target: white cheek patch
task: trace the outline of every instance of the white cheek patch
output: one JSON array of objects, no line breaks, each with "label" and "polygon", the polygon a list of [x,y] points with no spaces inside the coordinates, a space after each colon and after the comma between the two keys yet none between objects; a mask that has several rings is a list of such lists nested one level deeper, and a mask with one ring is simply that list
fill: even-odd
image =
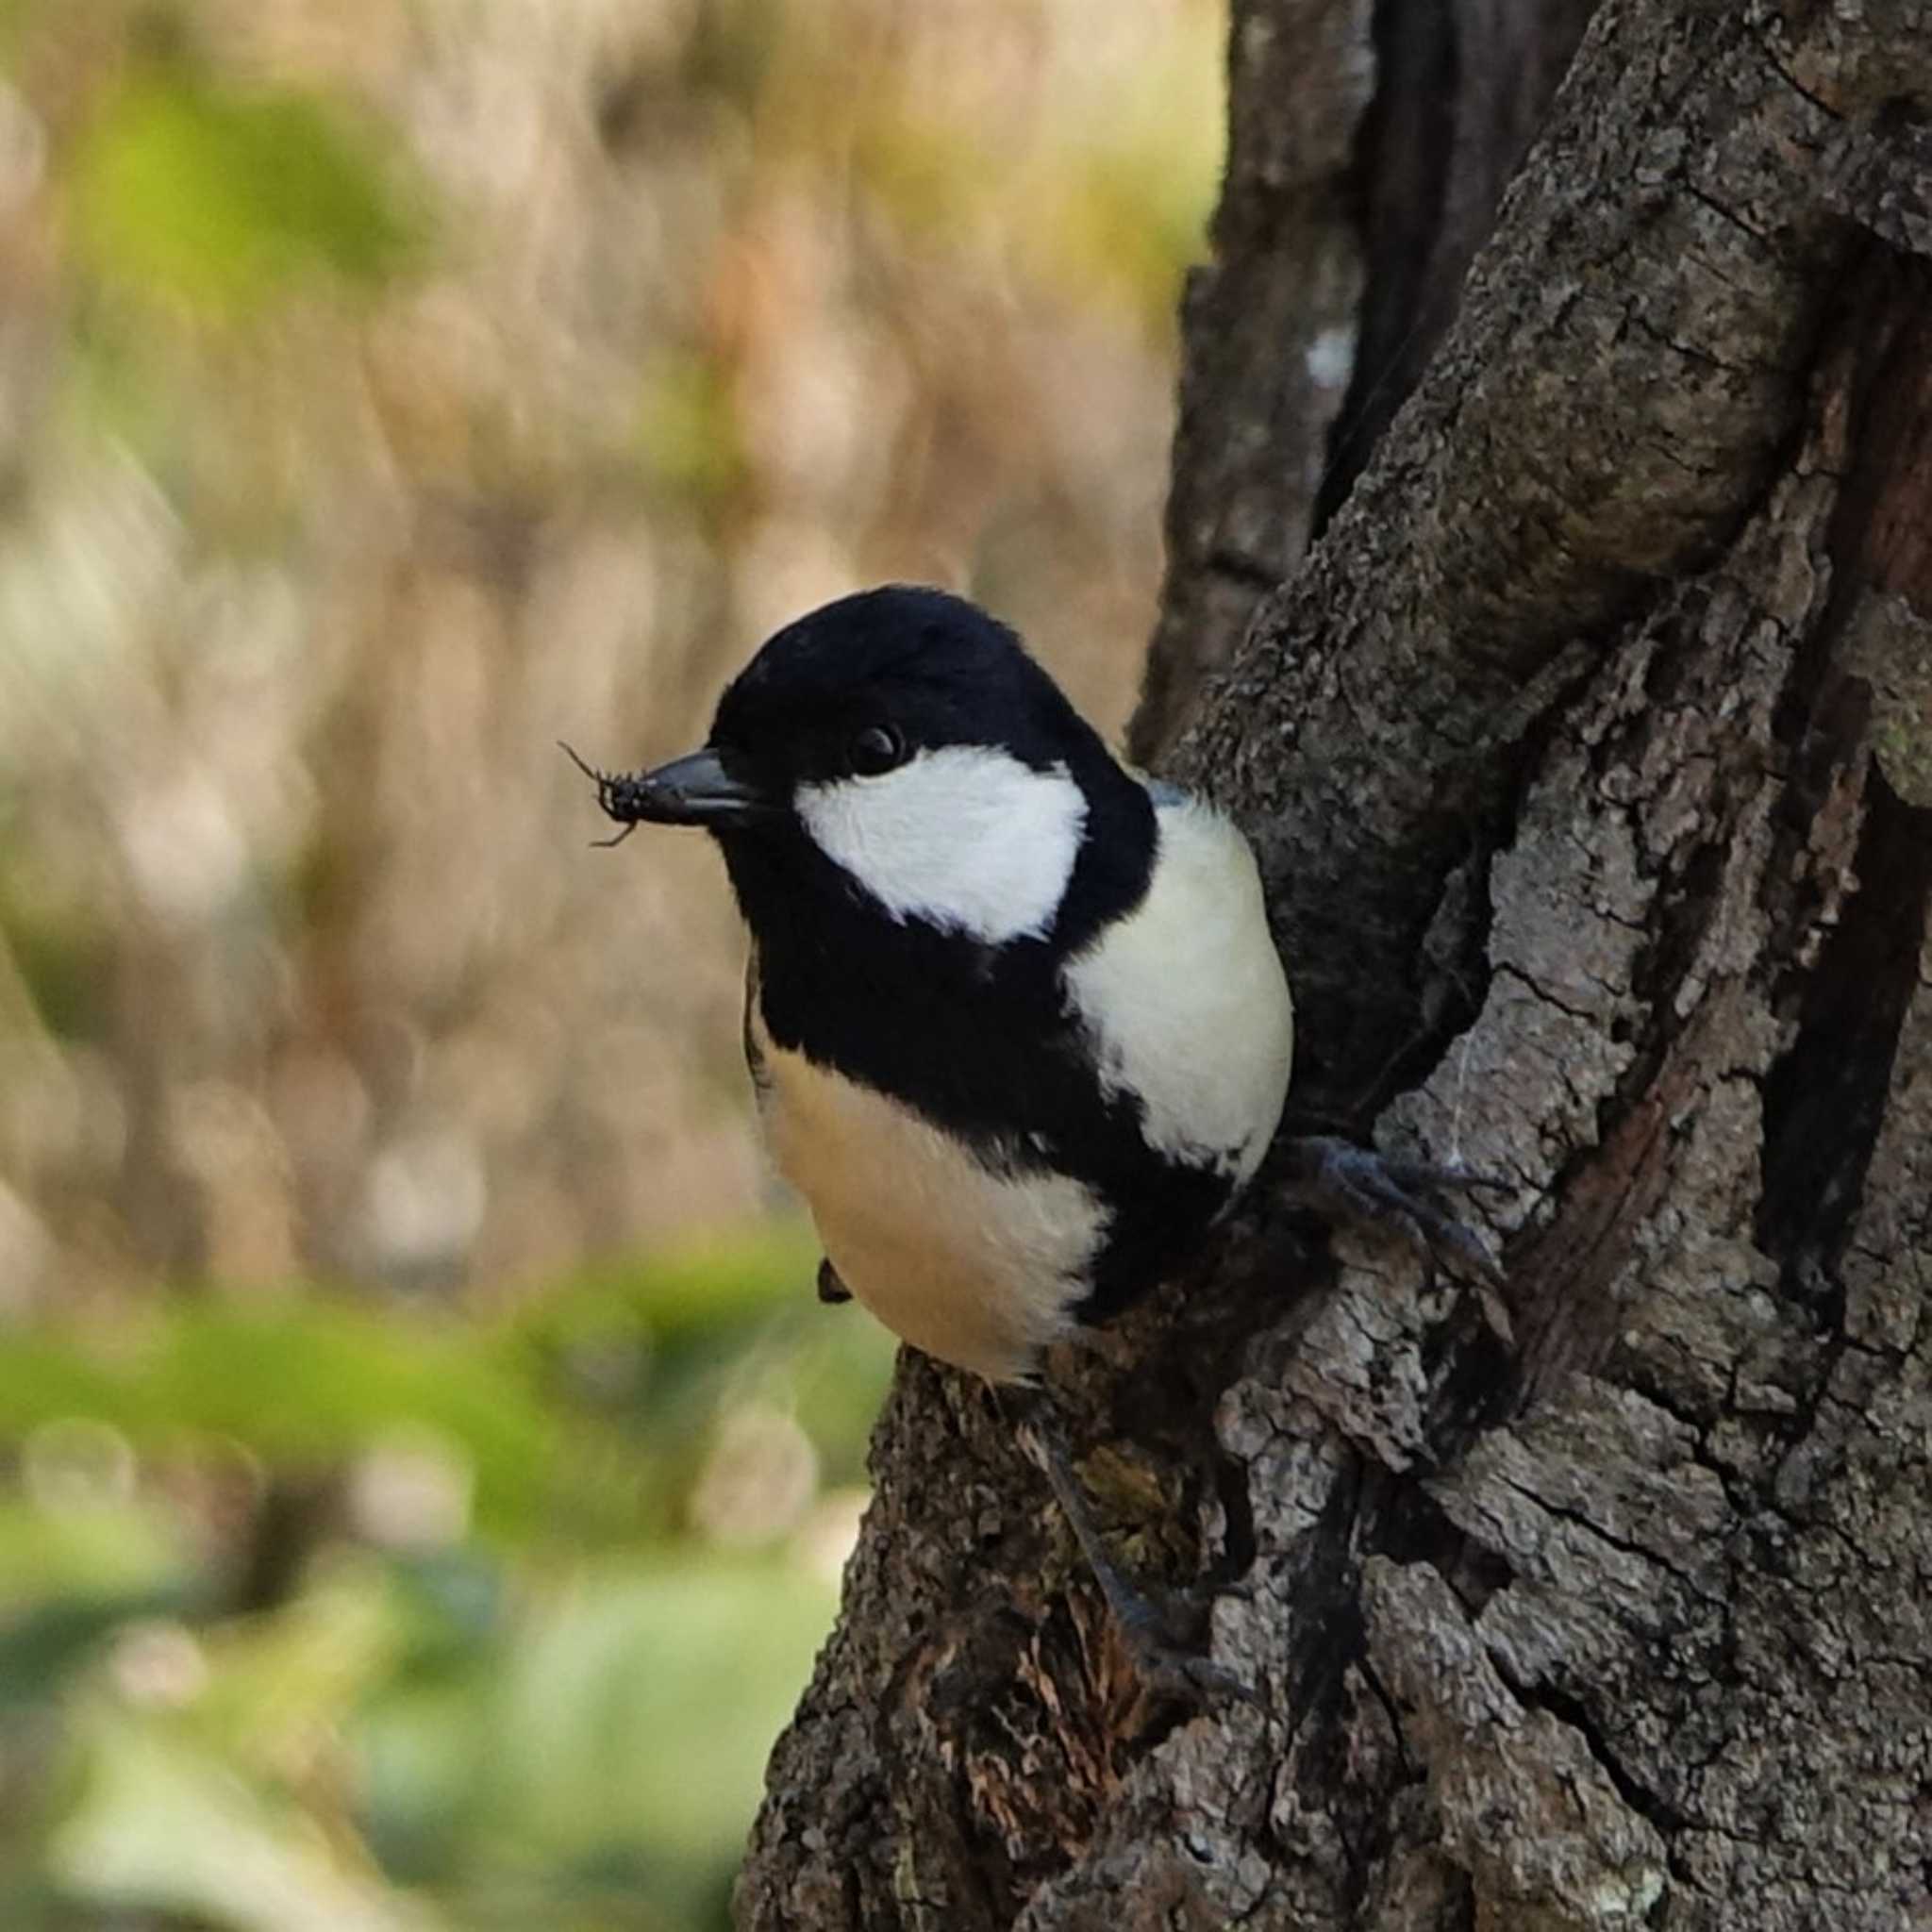
[{"label": "white cheek patch", "polygon": [[991,747],[952,745],[918,753],[907,764],[882,775],[798,788],[795,808],[817,845],[900,922],[915,917],[994,945],[1046,933],[1065,893],[1077,858],[1087,816],[1086,796],[1062,765],[1040,772]]}]

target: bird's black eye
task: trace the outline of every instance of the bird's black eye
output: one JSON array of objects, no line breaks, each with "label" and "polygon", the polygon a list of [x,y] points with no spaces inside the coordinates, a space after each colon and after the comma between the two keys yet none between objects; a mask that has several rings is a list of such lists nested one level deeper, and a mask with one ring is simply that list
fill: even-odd
[{"label": "bird's black eye", "polygon": [[891,725],[874,724],[859,730],[851,741],[848,753],[852,770],[856,774],[864,776],[878,775],[901,764],[907,757],[907,745],[903,735]]}]

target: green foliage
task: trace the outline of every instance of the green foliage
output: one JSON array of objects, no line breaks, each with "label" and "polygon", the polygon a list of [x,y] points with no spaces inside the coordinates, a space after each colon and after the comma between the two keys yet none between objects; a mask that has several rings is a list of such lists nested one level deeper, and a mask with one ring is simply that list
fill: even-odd
[{"label": "green foliage", "polygon": [[296,1468],[326,1464],[400,1425],[426,1428],[459,1448],[475,1469],[478,1503],[488,1522],[528,1521],[546,1484],[556,1482],[561,1424],[524,1381],[494,1359],[485,1339],[460,1328],[384,1321],[358,1308],[293,1298],[264,1311],[178,1304],[115,1340],[111,1350],[50,1332],[25,1336],[0,1354],[0,1436],[16,1438],[75,1416],[107,1424],[145,1452],[165,1449],[184,1437],[236,1442],[272,1464]]},{"label": "green foliage", "polygon": [[666,1874],[686,1909],[735,1859],[773,1733],[790,1710],[834,1604],[828,1586],[778,1562],[667,1555],[663,1557],[601,1561],[549,1588],[528,1612],[514,1648],[481,1643],[430,1684],[401,1685],[372,1703],[363,1732],[371,1768],[370,1801],[393,1857],[399,1829],[410,1834],[406,1867],[468,1889],[526,1893],[557,1874],[565,1890],[593,1896],[608,1874],[641,1869]]},{"label": "green foliage", "polygon": [[83,261],[108,283],[222,316],[244,316],[293,284],[323,274],[345,285],[377,286],[408,263],[418,239],[418,223],[394,182],[393,162],[372,153],[375,137],[351,127],[318,98],[290,90],[247,92],[171,68],[142,74],[102,103],[73,163],[71,184],[76,241]]},{"label": "green foliage", "polygon": [[756,1403],[775,1407],[793,1416],[813,1445],[824,1484],[862,1484],[865,1445],[889,1380],[892,1348],[876,1324],[856,1310],[824,1310],[816,1301],[813,1284],[819,1250],[802,1224],[783,1223],[728,1240],[707,1242],[645,1267],[592,1268],[559,1285],[499,1333],[498,1344],[584,1417],[620,1432],[616,1439],[586,1429],[573,1447],[572,1478],[578,1507],[615,1446],[635,1522],[675,1530],[720,1415]]},{"label": "green foliage", "polygon": [[[0,1827],[0,1871],[22,1822],[39,1836],[41,1882],[7,1899],[10,1924],[49,1932],[106,1912],[166,1912],[222,1932],[423,1932],[469,1926],[695,1929],[717,1924],[772,1737],[789,1710],[834,1606],[831,1583],[770,1539],[734,1554],[692,1533],[688,1515],[713,1447],[747,1411],[791,1416],[821,1486],[855,1480],[891,1350],[857,1311],[821,1309],[809,1291],[814,1248],[787,1224],[642,1263],[599,1268],[494,1321],[387,1311],[309,1291],[248,1308],[209,1297],[176,1298],[138,1324],[20,1334],[0,1354],[0,1441],[20,1444],[25,1486],[0,1493],[0,1756],[34,1738],[58,1740],[45,1815]],[[163,1500],[195,1471],[255,1471],[257,1485],[366,1470],[398,1450],[428,1449],[475,1496],[476,1535],[387,1544],[325,1524],[287,1598],[243,1607],[193,1522]]]},{"label": "green foliage", "polygon": [[167,1725],[142,1724],[104,1708],[89,1712],[81,1745],[78,1802],[52,1836],[48,1868],[63,1893],[99,1911],[160,1911],[241,1932],[329,1932],[349,1925],[360,1932],[427,1932],[438,1921],[360,1874],[340,1867],[292,1806],[235,1774],[232,1766]]}]

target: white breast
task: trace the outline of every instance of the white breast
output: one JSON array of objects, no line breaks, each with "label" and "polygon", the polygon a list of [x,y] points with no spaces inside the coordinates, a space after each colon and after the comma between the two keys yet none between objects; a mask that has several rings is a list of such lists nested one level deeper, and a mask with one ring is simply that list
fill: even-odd
[{"label": "white breast", "polygon": [[1257,871],[1248,843],[1231,824],[1200,800],[1179,796],[1158,807],[1158,852],[1148,893],[1131,914],[1107,927],[1061,974],[1075,1010],[1090,1033],[1107,1086],[1137,1095],[1143,1107],[1143,1132],[1152,1146],[1176,1158],[1211,1160],[1243,1182],[1254,1173],[1278,1124],[1289,1082],[1292,1045],[1291,1004],[1286,977],[1269,930]]},{"label": "white breast", "polygon": [[888,1096],[771,1042],[754,1008],[749,1025],[761,1059],[760,1112],[774,1163],[807,1201],[828,1257],[852,1293],[894,1333],[926,1353],[998,1382],[1030,1374],[1042,1349],[1074,1327],[1070,1308],[1086,1291],[1084,1274],[1104,1233],[1106,1212],[1087,1188],[1065,1175],[994,1173],[958,1141]]}]

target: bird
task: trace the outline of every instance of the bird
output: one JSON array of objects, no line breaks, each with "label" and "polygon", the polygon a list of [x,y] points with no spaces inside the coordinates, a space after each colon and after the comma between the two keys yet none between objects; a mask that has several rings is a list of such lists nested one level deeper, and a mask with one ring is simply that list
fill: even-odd
[{"label": "bird", "polygon": [[[1117,758],[1012,629],[968,600],[933,588],[890,584],[841,597],[777,629],[723,691],[704,747],[652,771],[615,775],[582,761],[620,842],[641,823],[703,827],[715,841],[750,938],[742,1036],[760,1123],[776,1168],[806,1202],[822,1242],[821,1300],[858,1300],[906,1343],[1006,1390],[1038,1391],[1047,1351],[1103,1325],[1179,1269],[1257,1174],[1282,1120],[1293,1060],[1294,1008],[1251,844],[1232,820],[1203,797],[1144,775]],[[1221,1688],[1221,1673],[1172,1657],[1159,1617],[1108,1557],[1050,1409],[1027,1409],[1024,1440],[1052,1485],[1147,1677]],[[1453,1226],[1421,1196],[1437,1172],[1323,1141],[1308,1170],[1342,1208],[1429,1240]]]}]

